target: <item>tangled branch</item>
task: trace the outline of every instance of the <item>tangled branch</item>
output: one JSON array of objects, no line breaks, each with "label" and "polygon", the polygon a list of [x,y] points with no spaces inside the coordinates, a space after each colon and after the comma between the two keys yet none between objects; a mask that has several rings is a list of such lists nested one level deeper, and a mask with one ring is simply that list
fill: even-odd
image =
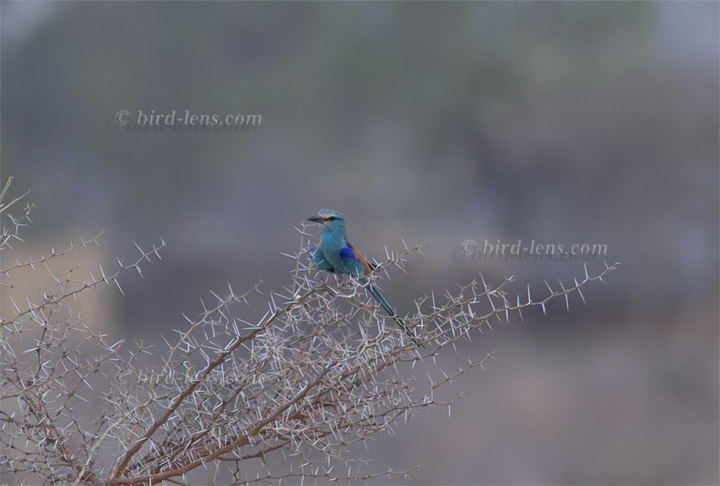
[{"label": "tangled branch", "polygon": [[[0,327],[1,364],[0,453],[7,475],[32,482],[105,485],[189,484],[194,474],[209,474],[213,484],[239,484],[312,478],[360,480],[398,472],[365,473],[366,463],[352,456],[351,446],[392,431],[394,425],[426,407],[452,404],[438,399],[439,391],[459,375],[484,365],[490,354],[420,388],[403,370],[432,358],[461,339],[469,339],[477,331],[536,306],[545,311],[548,302],[562,297],[569,309],[569,298],[591,282],[603,279],[617,264],[590,275],[586,267],[583,277],[569,285],[561,283],[542,298],[508,298],[511,276],[493,287],[480,278],[446,294],[440,303],[434,295],[419,298],[405,322],[425,348],[421,349],[379,311],[360,284],[318,274],[308,257],[310,238],[302,226],[298,251],[290,256],[294,264],[286,289],[269,295],[267,312],[257,321],[243,320],[241,309],[261,287],[237,294],[230,286],[195,318],[186,318],[156,367],[146,367],[158,353],[139,344],[109,343],[106,336],[84,324],[66,303],[70,298],[102,284],[117,285],[128,269],[141,273],[141,265],[160,257],[164,241],[138,253],[138,258],[107,273],[102,267],[88,281],[54,276],[55,288],[44,291],[39,299],[18,303]],[[97,241],[97,236],[31,261],[18,261],[0,269],[1,285],[12,286],[14,272],[26,267],[47,268],[47,261],[66,257]],[[29,220],[30,205],[3,233],[0,249],[4,258]],[[378,263],[373,277],[402,265],[419,247],[407,247]]]}]

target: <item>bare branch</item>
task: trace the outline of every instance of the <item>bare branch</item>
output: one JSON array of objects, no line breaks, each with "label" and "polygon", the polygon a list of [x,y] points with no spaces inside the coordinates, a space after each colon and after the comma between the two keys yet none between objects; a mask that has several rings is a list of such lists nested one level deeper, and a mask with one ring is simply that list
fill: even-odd
[{"label": "bare branch", "polygon": [[[199,316],[181,318],[174,337],[166,336],[167,350],[150,349],[142,343],[106,342],[106,336],[84,324],[69,304],[69,299],[101,284],[116,285],[128,269],[137,272],[166,246],[163,241],[146,251],[136,244],[140,254],[131,264],[121,263],[111,272],[100,266],[89,280],[79,281],[67,276],[54,276],[55,288],[41,290],[39,298],[16,302],[14,315],[0,325],[0,456],[5,469],[17,482],[125,485],[210,482],[217,485],[312,479],[359,481],[413,471],[367,472],[367,460],[354,456],[349,447],[394,432],[394,427],[427,407],[446,407],[449,415],[463,391],[443,400],[445,388],[461,375],[482,367],[494,353],[449,372],[436,366],[435,357],[456,348],[457,341],[474,339],[485,329],[534,307],[547,311],[548,303],[558,298],[569,312],[569,296],[576,293],[585,301],[582,289],[618,267],[610,264],[594,273],[585,267],[573,283],[546,284],[541,297],[511,293],[514,277],[488,284],[482,276],[439,298],[433,293],[415,300],[415,311],[402,319],[417,343],[380,311],[364,286],[349,278],[343,281],[318,272],[309,258],[309,233],[301,225],[299,250],[287,255],[293,263],[288,283],[278,292],[266,292],[267,310],[260,320],[250,321],[240,308],[260,293],[260,284],[241,294],[228,285],[227,294],[213,293],[212,303],[203,303]],[[49,271],[49,262],[68,258],[98,240],[99,235],[32,260],[18,261],[0,269],[1,283],[11,286],[18,271],[27,268]],[[386,259],[377,263],[370,280],[374,285],[384,275],[403,270],[406,260],[421,250],[404,244],[401,251],[386,250]],[[12,223],[0,239],[3,256],[12,251],[10,241],[22,241],[18,232],[29,222],[30,206],[16,219],[6,213]],[[408,370],[422,362],[428,373],[427,384],[410,380]]]}]

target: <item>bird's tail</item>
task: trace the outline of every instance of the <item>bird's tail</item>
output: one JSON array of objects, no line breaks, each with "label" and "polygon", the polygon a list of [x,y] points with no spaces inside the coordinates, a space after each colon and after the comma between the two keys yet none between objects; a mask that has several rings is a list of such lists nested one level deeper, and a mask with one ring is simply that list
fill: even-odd
[{"label": "bird's tail", "polygon": [[424,347],[424,345],[418,341],[411,331],[406,325],[402,319],[397,316],[394,310],[374,285],[368,285],[368,291],[380,305],[383,309],[405,332],[416,345],[420,347]]}]

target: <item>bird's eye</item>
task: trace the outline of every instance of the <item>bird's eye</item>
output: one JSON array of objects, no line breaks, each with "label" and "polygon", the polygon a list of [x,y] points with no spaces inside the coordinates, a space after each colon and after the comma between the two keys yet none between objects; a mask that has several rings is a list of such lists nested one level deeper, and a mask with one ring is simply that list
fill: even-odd
[{"label": "bird's eye", "polygon": [[338,219],[338,218],[334,216],[329,216],[331,217],[327,218],[329,221],[333,221]]}]

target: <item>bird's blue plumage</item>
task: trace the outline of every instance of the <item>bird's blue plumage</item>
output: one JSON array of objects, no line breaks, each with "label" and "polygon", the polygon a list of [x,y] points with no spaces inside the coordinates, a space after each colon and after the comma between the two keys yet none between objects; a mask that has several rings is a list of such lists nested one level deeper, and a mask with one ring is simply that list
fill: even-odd
[{"label": "bird's blue plumage", "polygon": [[317,265],[318,269],[331,272],[335,271],[333,267],[327,261],[324,256],[322,249],[318,248],[311,248],[310,253],[313,258],[313,262]]},{"label": "bird's blue plumage", "polygon": [[[321,246],[310,250],[313,261],[320,270],[338,273],[340,277],[345,274],[359,278],[360,283],[364,284],[368,282],[368,276],[373,269],[363,254],[356,249],[347,239],[345,220],[342,214],[333,210],[322,209],[316,217],[309,218],[310,221],[320,223],[323,228]],[[405,331],[417,345],[422,346],[415,337],[396,314],[394,310],[374,285],[370,284],[367,287],[368,291],[388,315],[392,317]]]},{"label": "bird's blue plumage", "polygon": [[346,246],[340,249],[340,258],[343,259],[347,259],[359,262],[359,261],[355,256],[355,254],[353,250],[350,246]]}]

